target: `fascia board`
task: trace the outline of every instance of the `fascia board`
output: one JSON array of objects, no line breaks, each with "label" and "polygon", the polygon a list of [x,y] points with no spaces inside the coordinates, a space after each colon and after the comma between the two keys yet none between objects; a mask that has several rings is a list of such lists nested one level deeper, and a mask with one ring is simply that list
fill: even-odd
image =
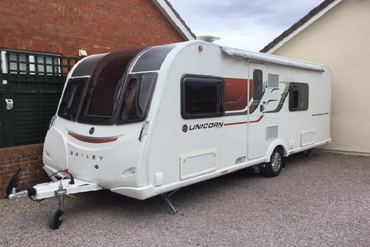
[{"label": "fascia board", "polygon": [[327,12],[341,2],[343,1],[341,0],[337,0],[328,5],[327,7],[318,13],[301,26],[286,37],[278,43],[268,51],[265,53],[269,54],[273,53],[296,35],[301,32],[314,22],[324,15]]},{"label": "fascia board", "polygon": [[178,17],[177,17],[173,11],[165,1],[166,0],[153,0],[153,2],[165,16],[171,23],[175,28],[182,36],[184,38],[188,40],[194,40],[194,38]]}]

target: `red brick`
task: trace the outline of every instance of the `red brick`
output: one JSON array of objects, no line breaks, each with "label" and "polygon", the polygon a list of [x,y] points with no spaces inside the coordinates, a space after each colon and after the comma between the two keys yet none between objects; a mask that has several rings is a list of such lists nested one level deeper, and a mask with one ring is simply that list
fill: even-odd
[{"label": "red brick", "polygon": [[[101,3],[96,0],[80,1],[78,6],[72,1],[40,0],[30,5],[29,1],[13,0],[0,9],[1,16],[0,23],[0,32],[9,34],[0,36],[0,44],[7,46],[3,48],[20,49],[45,52],[58,53],[69,56],[78,56],[78,49],[86,49],[89,54],[99,53],[129,48],[163,44],[184,41],[184,40],[151,0],[134,0],[130,1],[108,0]],[[94,44],[103,47],[110,47],[107,49],[95,48]],[[43,13],[41,19],[39,12]]]},{"label": "red brick", "polygon": [[27,154],[31,152],[32,150],[31,146],[24,146],[23,149],[22,153]]}]

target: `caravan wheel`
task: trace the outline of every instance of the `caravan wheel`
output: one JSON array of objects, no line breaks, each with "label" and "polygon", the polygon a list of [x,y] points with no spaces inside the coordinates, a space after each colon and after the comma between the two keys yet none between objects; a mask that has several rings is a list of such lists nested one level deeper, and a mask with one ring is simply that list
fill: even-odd
[{"label": "caravan wheel", "polygon": [[266,166],[263,168],[261,168],[261,174],[267,177],[275,177],[279,175],[283,167],[284,163],[284,157],[282,151],[278,146],[277,148],[275,148],[270,158],[270,162],[266,163]]}]

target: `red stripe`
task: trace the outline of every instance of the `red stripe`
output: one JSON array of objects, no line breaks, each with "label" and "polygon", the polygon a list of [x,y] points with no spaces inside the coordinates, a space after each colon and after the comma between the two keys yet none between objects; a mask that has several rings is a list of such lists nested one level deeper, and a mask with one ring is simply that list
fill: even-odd
[{"label": "red stripe", "polygon": [[68,132],[69,135],[83,142],[94,143],[107,143],[116,141],[119,138],[112,138],[100,140],[93,140],[84,138],[74,134],[70,132]]},{"label": "red stripe", "polygon": [[257,120],[251,121],[247,122],[249,121],[244,122],[230,123],[225,124],[225,126],[235,125],[242,124],[252,123],[256,123],[260,121],[261,121],[261,120],[264,116],[265,115],[261,115]]}]

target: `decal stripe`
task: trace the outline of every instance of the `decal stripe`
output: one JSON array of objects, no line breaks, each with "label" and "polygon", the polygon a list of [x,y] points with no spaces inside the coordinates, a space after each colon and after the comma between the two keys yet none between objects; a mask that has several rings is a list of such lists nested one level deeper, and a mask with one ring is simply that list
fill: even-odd
[{"label": "decal stripe", "polygon": [[94,143],[107,143],[116,141],[119,138],[117,137],[106,139],[88,139],[77,135],[70,132],[68,132],[68,134],[78,140],[83,142]]},{"label": "decal stripe", "polygon": [[286,82],[281,82],[279,83],[283,83],[285,84],[285,88],[282,94],[281,95],[280,101],[279,102],[275,110],[268,111],[265,113],[275,113],[280,112],[280,111],[282,108],[289,92],[290,83]]},{"label": "decal stripe", "polygon": [[241,124],[245,124],[249,122],[247,121],[245,122],[231,123],[225,124],[225,126],[236,125]]},{"label": "decal stripe", "polygon": [[316,114],[312,114],[312,116],[318,116],[329,115],[329,113],[320,113]]},{"label": "decal stripe", "polygon": [[243,124],[252,123],[256,123],[260,121],[261,121],[261,119],[265,116],[263,115],[262,115],[256,120],[251,121],[247,122],[249,121],[244,122],[230,123],[224,124],[224,126],[236,125]]}]

